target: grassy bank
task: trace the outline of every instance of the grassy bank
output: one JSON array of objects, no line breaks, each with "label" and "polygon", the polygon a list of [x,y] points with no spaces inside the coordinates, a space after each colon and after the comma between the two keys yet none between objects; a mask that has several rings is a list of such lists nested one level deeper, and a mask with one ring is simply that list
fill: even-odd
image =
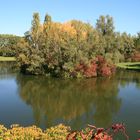
[{"label": "grassy bank", "polygon": [[16,61],[16,58],[14,57],[6,57],[0,56],[0,61]]},{"label": "grassy bank", "polygon": [[117,68],[125,69],[132,70],[140,70],[140,62],[128,62],[124,63],[120,63],[116,64]]}]

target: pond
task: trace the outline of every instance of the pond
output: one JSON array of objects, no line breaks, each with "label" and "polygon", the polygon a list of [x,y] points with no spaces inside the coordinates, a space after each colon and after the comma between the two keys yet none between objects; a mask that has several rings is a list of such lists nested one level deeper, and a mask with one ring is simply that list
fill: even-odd
[{"label": "pond", "polygon": [[7,63],[1,62],[0,65],[0,124],[3,124],[8,127],[12,124],[19,124],[23,126],[33,125],[34,124],[44,129],[58,124],[63,123],[72,127],[72,129],[79,129],[83,128],[88,124],[93,124],[99,127],[103,127],[107,128],[113,123],[118,123],[123,122],[127,127],[127,131],[133,140],[138,137],[137,130],[140,129],[140,113],[139,109],[140,105],[140,72],[130,71],[118,71],[116,74],[109,78],[77,79],[70,80],[58,79],[49,78],[41,76],[26,76],[12,71],[13,63]]}]

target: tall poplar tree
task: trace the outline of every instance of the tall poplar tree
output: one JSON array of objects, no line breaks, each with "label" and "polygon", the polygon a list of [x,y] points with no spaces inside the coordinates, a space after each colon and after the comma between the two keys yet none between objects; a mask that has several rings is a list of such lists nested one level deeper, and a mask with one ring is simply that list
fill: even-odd
[{"label": "tall poplar tree", "polygon": [[38,44],[40,32],[40,20],[39,13],[34,13],[33,16],[32,24],[31,31],[32,42],[34,47],[38,48],[40,46]]}]

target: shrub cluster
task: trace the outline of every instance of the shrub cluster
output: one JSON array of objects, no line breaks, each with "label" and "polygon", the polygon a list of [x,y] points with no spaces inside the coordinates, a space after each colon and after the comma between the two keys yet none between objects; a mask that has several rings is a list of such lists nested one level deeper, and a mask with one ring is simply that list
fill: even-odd
[{"label": "shrub cluster", "polygon": [[61,124],[60,125],[53,127],[50,128],[44,131],[42,129],[38,128],[35,126],[26,127],[22,127],[18,125],[12,125],[10,129],[5,128],[3,125],[0,125],[0,140],[65,140],[70,130],[70,128],[65,126]]},{"label": "shrub cluster", "polygon": [[18,125],[12,125],[10,129],[5,128],[3,125],[0,125],[0,140],[113,140],[116,133],[120,132],[124,135],[124,139],[129,140],[129,136],[126,133],[126,129],[124,125],[125,124],[119,123],[121,124],[113,124],[110,128],[106,129],[102,128],[96,128],[96,127],[92,125],[88,125],[88,127],[80,131],[71,131],[70,127],[65,126],[61,124],[57,126],[53,127],[50,128],[44,131],[42,129],[35,127],[37,126],[22,127]]}]

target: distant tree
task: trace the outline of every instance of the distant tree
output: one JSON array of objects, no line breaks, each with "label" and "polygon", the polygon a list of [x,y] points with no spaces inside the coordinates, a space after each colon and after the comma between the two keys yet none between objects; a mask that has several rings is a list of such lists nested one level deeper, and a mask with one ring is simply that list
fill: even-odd
[{"label": "distant tree", "polygon": [[15,56],[16,54],[17,46],[18,48],[17,44],[22,37],[16,36],[15,35],[1,34],[0,37],[0,55],[3,56]]}]

